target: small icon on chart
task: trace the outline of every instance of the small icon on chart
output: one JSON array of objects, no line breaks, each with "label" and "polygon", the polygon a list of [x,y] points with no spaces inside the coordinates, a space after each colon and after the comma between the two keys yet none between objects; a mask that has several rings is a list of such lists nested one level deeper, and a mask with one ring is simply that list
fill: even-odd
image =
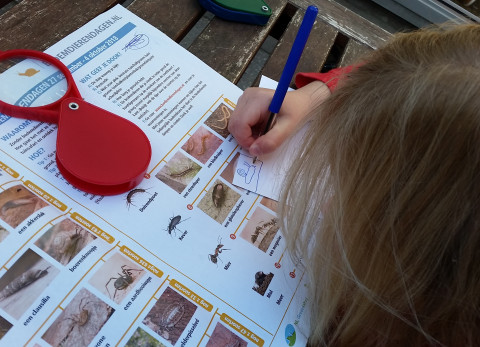
[{"label": "small icon on chart", "polygon": [[29,68],[24,72],[19,72],[18,75],[21,76],[31,77],[41,71],[33,68]]}]

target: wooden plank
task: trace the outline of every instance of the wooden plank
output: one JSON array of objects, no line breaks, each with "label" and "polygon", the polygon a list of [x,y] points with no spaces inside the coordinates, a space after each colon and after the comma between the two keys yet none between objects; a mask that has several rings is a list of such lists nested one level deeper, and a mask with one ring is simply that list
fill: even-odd
[{"label": "wooden plank", "polygon": [[331,25],[347,36],[353,38],[361,43],[363,43],[372,48],[375,49],[381,46],[388,40],[391,35],[390,33],[379,27],[348,9],[335,2],[334,0],[288,0],[298,7],[305,9],[310,5],[315,5],[318,7],[319,11],[318,17],[322,20]]},{"label": "wooden plank", "polygon": [[269,0],[268,3],[272,10],[272,14],[268,23],[264,26],[260,26],[248,24],[225,21],[219,18],[215,17],[189,48],[189,51],[198,57],[215,70],[233,83],[237,82],[260,47],[283,10],[286,4],[286,0]]},{"label": "wooden plank", "polygon": [[2,37],[0,44],[0,50],[5,50],[19,48],[40,50],[42,51],[47,48],[117,3],[115,0],[79,0],[75,1],[65,0],[24,0],[0,16],[0,30]]},{"label": "wooden plank", "polygon": [[199,5],[198,0],[137,0],[127,7],[127,8],[134,13],[155,27],[177,42],[179,42],[206,11]]},{"label": "wooden plank", "polygon": [[[322,68],[338,33],[333,27],[317,19],[313,27],[302,55],[297,67],[296,72],[302,71],[319,72]],[[297,10],[281,40],[269,59],[262,72],[263,75],[278,81],[280,77],[289,54],[294,40],[296,36],[305,12],[304,10]],[[258,85],[258,78],[255,84]]]},{"label": "wooden plank", "polygon": [[358,63],[361,58],[373,50],[371,48],[352,39],[350,39],[345,48],[344,54],[342,56],[339,62],[339,66],[343,67],[354,64],[354,63]]},{"label": "wooden plank", "polygon": [[13,6],[14,0],[0,0],[0,8],[7,5],[7,4],[12,3]]}]

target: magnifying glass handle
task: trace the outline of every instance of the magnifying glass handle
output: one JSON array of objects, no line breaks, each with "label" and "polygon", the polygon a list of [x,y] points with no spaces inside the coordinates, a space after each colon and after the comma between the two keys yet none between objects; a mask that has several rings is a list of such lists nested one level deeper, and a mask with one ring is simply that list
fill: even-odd
[{"label": "magnifying glass handle", "polygon": [[[51,123],[58,123],[58,108],[57,103],[52,104],[47,106],[37,107],[21,107],[4,103],[0,101],[0,113],[13,117],[18,118],[28,119],[42,122]],[[47,107],[52,106],[54,107]]]}]

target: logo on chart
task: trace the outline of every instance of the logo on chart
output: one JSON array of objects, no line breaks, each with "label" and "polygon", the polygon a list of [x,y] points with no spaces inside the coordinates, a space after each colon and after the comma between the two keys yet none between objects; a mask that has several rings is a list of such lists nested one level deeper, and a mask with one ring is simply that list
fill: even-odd
[{"label": "logo on chart", "polygon": [[285,329],[285,336],[286,342],[288,345],[289,346],[294,346],[296,341],[296,332],[294,326],[290,324],[288,324]]}]

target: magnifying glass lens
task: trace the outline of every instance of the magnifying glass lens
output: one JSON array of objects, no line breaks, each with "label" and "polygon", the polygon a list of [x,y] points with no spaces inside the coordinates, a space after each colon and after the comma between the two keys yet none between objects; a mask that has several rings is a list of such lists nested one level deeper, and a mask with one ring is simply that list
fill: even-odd
[{"label": "magnifying glass lens", "polygon": [[62,98],[66,93],[68,88],[67,81],[63,73],[55,66],[45,61],[33,58],[19,57],[0,59],[0,100],[8,104],[24,107],[35,107],[48,105]]}]

